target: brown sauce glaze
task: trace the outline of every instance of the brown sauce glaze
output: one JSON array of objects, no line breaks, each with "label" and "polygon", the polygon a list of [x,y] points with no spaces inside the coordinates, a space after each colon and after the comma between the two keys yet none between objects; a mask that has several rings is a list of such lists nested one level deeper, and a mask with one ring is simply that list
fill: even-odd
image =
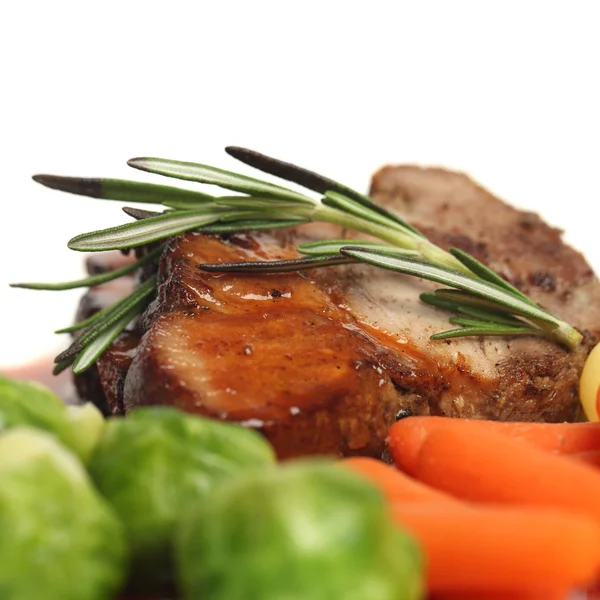
[{"label": "brown sauce glaze", "polygon": [[[148,327],[126,379],[124,399],[125,410],[144,404],[172,404],[185,410],[242,423],[262,431],[273,444],[281,458],[303,454],[380,454],[387,431],[398,409],[398,393],[392,374],[402,372],[402,361],[397,361],[390,374],[383,361],[381,348],[360,330],[351,314],[337,306],[309,272],[265,275],[243,274],[208,274],[196,268],[197,263],[294,257],[297,240],[288,235],[255,234],[222,240],[211,236],[186,235],[170,245],[161,264],[162,279],[158,298],[144,320]],[[416,393],[407,401],[415,414],[427,411],[427,401]],[[414,366],[407,361],[403,368],[414,372]]]}]

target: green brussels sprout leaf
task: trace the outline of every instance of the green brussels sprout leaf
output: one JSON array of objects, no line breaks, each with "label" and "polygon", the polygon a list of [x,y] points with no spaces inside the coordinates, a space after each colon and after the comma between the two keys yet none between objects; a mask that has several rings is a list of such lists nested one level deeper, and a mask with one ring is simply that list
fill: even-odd
[{"label": "green brussels sprout leaf", "polygon": [[319,461],[299,461],[275,469],[245,474],[219,486],[180,529],[176,541],[177,570],[184,599],[203,598],[214,600],[245,600],[249,598],[299,600],[415,600],[422,597],[423,577],[420,550],[410,537],[401,532],[393,523],[383,499],[377,490],[357,476],[331,464]]},{"label": "green brussels sprout leaf", "polygon": [[21,425],[29,426],[43,430],[53,434],[66,446],[74,452],[86,463],[101,433],[104,423],[104,418],[98,409],[90,403],[80,406],[67,407],[62,400],[48,389],[38,383],[15,380],[0,376],[0,432]]},{"label": "green brussels sprout leaf", "polygon": [[51,599],[70,600],[112,600],[121,587],[126,571],[126,550],[122,526],[106,502],[94,488],[86,472],[77,458],[47,433],[25,427],[16,427],[0,436],[0,575],[0,598],[11,600]]},{"label": "green brussels sprout leaf", "polygon": [[218,482],[245,470],[274,464],[274,454],[267,442],[257,433],[240,426],[194,416],[169,407],[136,408],[124,418],[109,419],[89,465],[89,470],[99,489],[112,504],[123,520],[133,553],[133,586],[140,590],[153,586],[158,589],[168,589],[172,582],[172,543],[176,527],[191,507],[202,504]]},{"label": "green brussels sprout leaf", "polygon": [[106,422],[101,412],[95,405],[89,402],[79,405],[71,405],[66,407],[66,411],[70,426],[70,437],[64,443],[80,456],[84,463],[88,462],[92,453],[102,434]]}]

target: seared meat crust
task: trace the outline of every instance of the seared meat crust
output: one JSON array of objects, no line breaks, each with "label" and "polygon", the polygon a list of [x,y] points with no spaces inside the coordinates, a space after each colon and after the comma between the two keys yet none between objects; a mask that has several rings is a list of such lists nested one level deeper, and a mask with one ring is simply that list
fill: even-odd
[{"label": "seared meat crust", "polygon": [[543,223],[537,216],[509,207],[460,174],[413,167],[387,167],[374,176],[371,197],[397,211],[443,247],[458,246],[475,255],[550,310],[586,332],[584,343],[574,353],[537,338],[474,338],[431,342],[429,335],[448,328],[448,314],[420,303],[418,293],[437,287],[427,282],[363,265],[274,275],[208,274],[196,268],[199,263],[241,260],[272,260],[296,256],[295,245],[312,238],[339,237],[340,233],[305,225],[293,231],[239,234],[225,238],[188,233],[171,240],[160,261],[158,294],[141,321],[141,344],[128,333],[98,361],[100,378],[113,413],[147,404],[170,404],[192,412],[240,422],[261,431],[271,441],[281,459],[302,454],[380,455],[388,429],[400,409],[426,414],[510,420],[572,420],[578,417],[577,385],[583,363],[600,330],[600,285],[582,256],[562,243],[559,232]]}]

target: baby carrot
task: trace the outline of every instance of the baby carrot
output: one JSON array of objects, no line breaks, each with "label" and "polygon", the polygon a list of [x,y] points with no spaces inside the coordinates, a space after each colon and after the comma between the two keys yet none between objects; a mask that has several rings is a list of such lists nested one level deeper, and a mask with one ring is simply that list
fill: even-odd
[{"label": "baby carrot", "polygon": [[428,433],[439,426],[461,428],[466,434],[474,429],[505,434],[511,438],[554,453],[567,454],[591,451],[600,451],[600,422],[564,423],[504,422],[499,421],[458,419],[432,416],[433,417],[408,417],[397,422],[391,427],[388,438],[388,444],[395,462],[409,473],[416,454]]},{"label": "baby carrot", "polygon": [[497,592],[542,591],[588,585],[593,581],[600,563],[600,526],[588,517],[550,509],[481,506],[473,507],[464,505],[436,504],[394,503],[391,508],[395,520],[421,543],[426,558],[428,587],[432,592],[451,591],[472,592],[484,590]]},{"label": "baby carrot", "polygon": [[340,465],[358,473],[377,486],[389,502],[399,501],[410,502],[437,502],[460,503],[459,500],[422,483],[405,474],[394,467],[387,464],[380,460],[366,457],[353,457],[340,460]]},{"label": "baby carrot", "polygon": [[467,422],[481,428],[486,428],[492,431],[503,433],[516,440],[522,441],[541,449],[561,454],[567,454],[595,450],[600,450],[600,423],[584,422],[572,423],[512,422],[467,420]]},{"label": "baby carrot", "polygon": [[422,481],[460,498],[472,501],[544,506],[567,509],[589,515],[600,524],[600,474],[597,469],[568,458],[533,448],[509,438],[502,434],[473,428],[466,436],[463,430],[447,427],[439,427],[430,432],[421,448],[416,466],[416,477]]}]

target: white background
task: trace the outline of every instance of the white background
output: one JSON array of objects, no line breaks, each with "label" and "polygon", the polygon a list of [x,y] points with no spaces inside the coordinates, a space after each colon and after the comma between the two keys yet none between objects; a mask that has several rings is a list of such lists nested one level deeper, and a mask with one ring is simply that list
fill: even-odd
[{"label": "white background", "polygon": [[438,2],[312,1],[81,2],[21,1],[0,3],[0,192],[2,200],[0,248],[0,369],[55,350],[61,342],[51,331],[70,322],[79,292],[39,292],[7,289],[9,281],[71,279],[82,275],[82,256],[66,249],[66,241],[77,233],[125,222],[117,204],[48,191],[30,180],[33,173],[142,178],[124,163],[133,156],[146,155],[202,162],[233,169],[239,166],[222,152],[224,145],[244,145],[317,170],[364,191],[374,170],[387,163],[435,164],[466,171],[492,191],[516,205],[535,210],[566,231],[567,239],[585,253],[596,270],[600,272],[600,250],[594,213],[600,196],[598,169],[600,126],[598,3],[593,1]]}]

